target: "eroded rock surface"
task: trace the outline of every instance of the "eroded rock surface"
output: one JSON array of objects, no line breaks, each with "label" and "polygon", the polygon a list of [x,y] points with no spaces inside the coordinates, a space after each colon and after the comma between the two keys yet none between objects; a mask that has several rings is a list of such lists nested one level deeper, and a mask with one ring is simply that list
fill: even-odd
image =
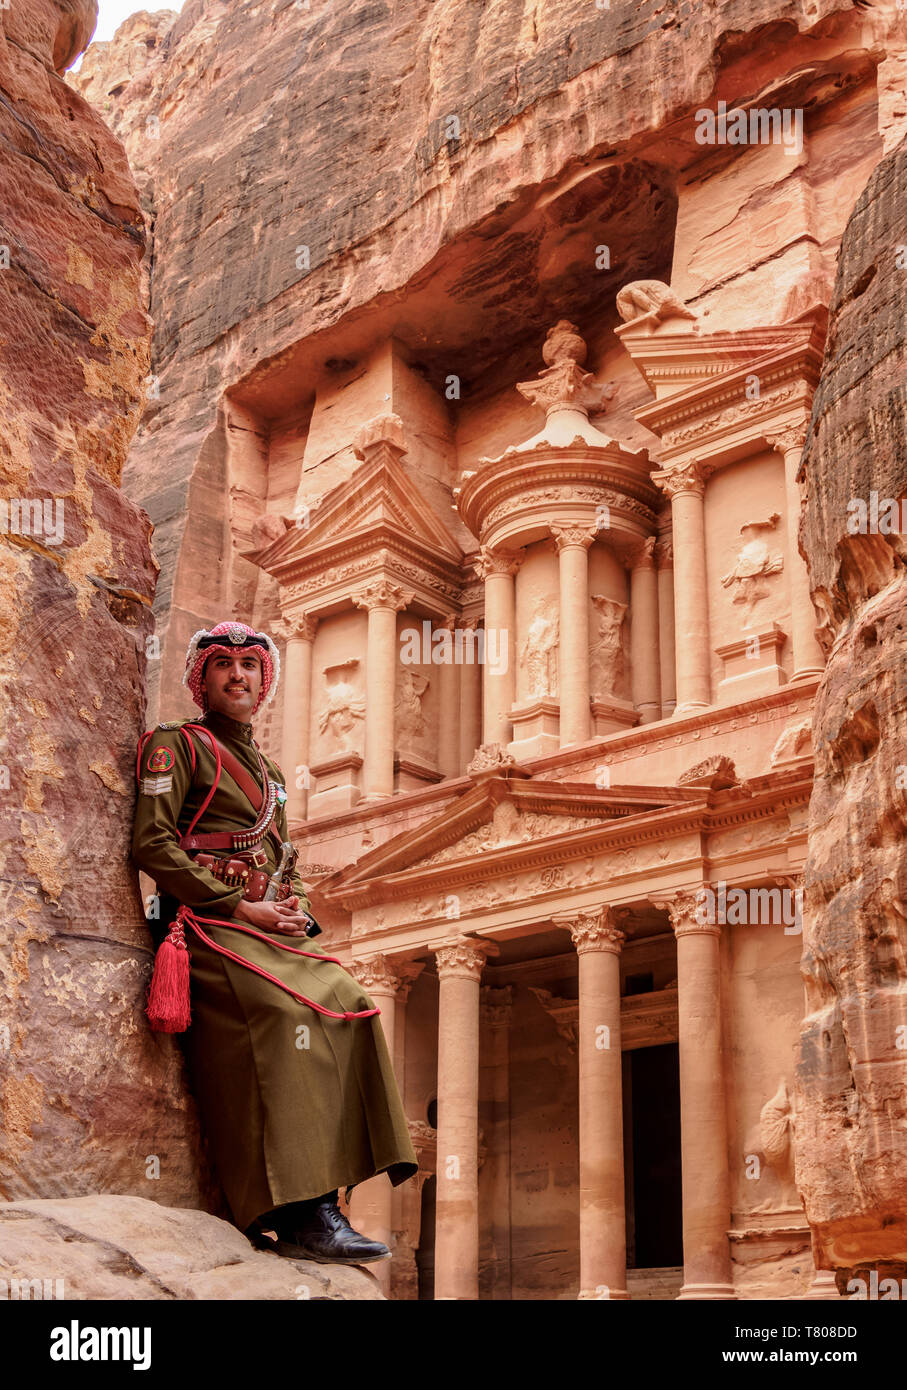
[{"label": "eroded rock surface", "polygon": [[[256,1250],[234,1226],[207,1213],[169,1208],[143,1198],[102,1194],[58,1201],[44,1200],[0,1204],[0,1278],[6,1282],[10,1297],[56,1297],[71,1300],[156,1300],[189,1299],[245,1300],[379,1300],[384,1298],[373,1275],[364,1268],[293,1260]],[[52,1291],[43,1292],[46,1279]]]},{"label": "eroded rock surface", "polygon": [[9,250],[0,273],[0,465],[3,525],[0,529],[0,727],[4,732],[0,763],[0,1192],[5,1198],[48,1197],[104,1190],[149,1192],[167,1201],[198,1204],[194,1128],[176,1045],[149,1032],[141,1010],[152,948],[128,855],[136,738],[143,726],[146,649],[155,576],[148,517],[119,491],[123,464],[142,406],[151,328],[138,294],[145,231],[124,152],[93,110],[58,74],[86,42],[96,19],[95,1],[32,0],[0,10],[0,246]]},{"label": "eroded rock surface", "polygon": [[[903,497],[907,485],[907,272],[903,242],[903,210],[907,176],[907,148],[903,144],[878,167],[852,213],[841,248],[824,370],[817,391],[804,466],[809,493],[800,536],[810,564],[814,597],[823,612],[828,664],[817,698],[813,734],[816,764],[806,872],[803,970],[807,988],[807,1015],[801,1037],[797,1107],[797,1177],[816,1242],[818,1267],[838,1269],[839,1287],[860,1268],[907,1274],[907,807],[907,536],[879,528],[886,500]],[[866,534],[848,528],[858,524],[865,507]]]}]

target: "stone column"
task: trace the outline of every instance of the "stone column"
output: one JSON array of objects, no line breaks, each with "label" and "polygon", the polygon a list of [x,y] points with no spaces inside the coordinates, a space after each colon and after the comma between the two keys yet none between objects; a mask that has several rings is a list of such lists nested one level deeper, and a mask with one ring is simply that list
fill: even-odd
[{"label": "stone column", "polygon": [[720,925],[696,920],[704,913],[694,893],[677,893],[667,904],[677,944],[678,1008],[681,1122],[684,1281],[679,1298],[686,1300],[723,1300],[735,1298],[728,1238],[730,1222],[730,1190],[720,995]]},{"label": "stone column", "polygon": [[512,728],[509,715],[515,700],[516,637],[515,624],[515,590],[514,577],[524,557],[524,552],[494,551],[482,545],[479,560],[475,562],[476,571],[484,581],[485,593],[483,711],[482,743],[495,743],[505,746],[511,740]]},{"label": "stone column", "polygon": [[669,718],[676,705],[676,674],[674,596],[673,545],[670,539],[659,541],[655,553],[657,571],[659,623],[661,718]]},{"label": "stone column", "polygon": [[671,497],[674,553],[680,580],[674,587],[676,669],[676,717],[707,708],[711,702],[710,683],[711,660],[705,549],[704,496],[707,471],[702,465],[692,463],[675,470],[652,473],[652,479]]},{"label": "stone column", "polygon": [[801,511],[801,496],[797,479],[807,428],[806,422],[768,440],[769,444],[782,455],[784,461],[786,504],[787,542],[791,612],[791,635],[793,666],[791,681],[810,680],[819,676],[824,669],[824,656],[815,635],[817,620],[811,598],[808,568],[800,553],[798,536]]},{"label": "stone column", "polygon": [[490,943],[463,940],[432,948],[436,956],[439,979],[438,1099],[435,1294],[437,1300],[476,1300],[478,1296],[479,1225],[478,1220],[478,1106],[479,982]]},{"label": "stone column", "polygon": [[456,615],[451,613],[444,618],[441,626],[451,633],[451,660],[439,666],[439,714],[438,769],[445,778],[458,776],[460,768],[459,726],[460,722],[460,670],[454,662],[455,650]]},{"label": "stone column", "polygon": [[[283,731],[281,761],[286,780],[288,821],[303,819],[306,815],[309,781],[309,751],[310,739],[312,650],[318,619],[306,614],[297,614],[274,625],[274,632],[286,640],[284,667],[281,676],[283,691]],[[304,782],[302,787],[297,787],[297,779],[302,775]]]},{"label": "stone column", "polygon": [[396,613],[411,603],[414,595],[385,580],[377,580],[352,596],[353,604],[368,611],[367,661],[366,666],[366,725],[363,787],[365,798],[387,797],[393,794],[394,718],[398,657],[396,627]]},{"label": "stone column", "polygon": [[463,662],[459,669],[460,686],[459,705],[460,709],[458,775],[462,775],[482,741],[482,725],[483,721],[481,668],[477,656],[479,649],[478,618],[469,618],[460,623],[459,629],[463,634]]},{"label": "stone column", "polygon": [[620,951],[625,935],[615,927],[612,910],[607,907],[553,917],[555,924],[569,929],[579,957],[578,1047],[579,1089],[580,1298],[626,1300],[626,1224],[623,1149],[621,1032],[620,1028]]},{"label": "stone column", "polygon": [[[394,1250],[393,1189],[386,1173],[381,1173],[355,1186],[350,1200],[350,1220],[353,1227],[373,1239],[381,1241]],[[400,974],[388,958],[379,954],[365,960],[355,961],[347,967],[348,971],[370,994],[381,1011],[380,1018],[391,1059],[395,1057],[395,1004],[402,981]],[[375,1263],[373,1272],[386,1297],[390,1295],[393,1259]]]},{"label": "stone column", "polygon": [[630,654],[633,703],[639,712],[641,725],[661,718],[661,692],[659,634],[659,596],[654,554],[657,539],[653,536],[634,548],[630,562]]},{"label": "stone column", "polygon": [[592,735],[590,703],[588,558],[588,550],[594,538],[594,530],[582,525],[550,527],[558,550],[559,568],[559,621],[558,684],[560,711],[559,733],[561,747],[589,742]]},{"label": "stone column", "polygon": [[509,1043],[512,1007],[512,986],[497,988],[485,986],[480,990],[480,1015],[489,1035],[487,1063],[491,1073],[492,1127],[488,1142],[489,1160],[492,1166],[492,1177],[490,1197],[490,1241],[494,1272],[493,1299],[510,1301],[512,1297],[511,1256],[511,1185]]}]

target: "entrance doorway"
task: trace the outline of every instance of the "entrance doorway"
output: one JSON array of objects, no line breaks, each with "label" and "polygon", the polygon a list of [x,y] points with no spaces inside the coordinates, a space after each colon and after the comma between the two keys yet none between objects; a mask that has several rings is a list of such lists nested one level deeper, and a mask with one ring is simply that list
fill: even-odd
[{"label": "entrance doorway", "polygon": [[677,1043],[635,1049],[625,1055],[626,1107],[628,1103],[632,1118],[627,1132],[626,1158],[632,1194],[628,1203],[628,1267],[638,1269],[677,1267],[683,1264],[680,1123],[679,1058]]}]

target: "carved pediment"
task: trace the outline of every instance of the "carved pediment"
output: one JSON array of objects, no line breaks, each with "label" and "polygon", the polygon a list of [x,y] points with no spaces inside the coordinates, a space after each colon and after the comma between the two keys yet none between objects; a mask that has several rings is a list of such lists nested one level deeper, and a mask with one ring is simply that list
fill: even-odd
[{"label": "carved pediment", "polygon": [[400,879],[411,885],[416,894],[421,873],[431,874],[436,866],[475,861],[493,853],[498,861],[498,870],[507,872],[499,854],[510,849],[519,857],[542,851],[550,840],[597,827],[609,828],[632,816],[688,803],[688,797],[674,789],[633,787],[602,790],[590,784],[539,782],[491,776],[463,795],[436,818],[371,850],[335,878],[328,891],[339,899],[350,890],[357,891],[376,879]]},{"label": "carved pediment", "polygon": [[519,810],[512,801],[505,801],[496,806],[490,821],[453,843],[417,862],[413,867],[423,867],[473,857],[489,850],[534,841],[578,829],[588,828],[600,822],[600,817],[556,815]]},{"label": "carved pediment", "polygon": [[[386,547],[396,538],[406,539],[429,552],[435,559],[460,565],[463,555],[460,546],[390,450],[384,450],[365,460],[350,477],[313,502],[299,505],[298,515],[281,518],[287,529],[260,549],[248,553],[244,556],[276,576],[285,572],[294,561],[337,544],[344,546],[371,533]],[[268,534],[266,526],[258,534]]]}]

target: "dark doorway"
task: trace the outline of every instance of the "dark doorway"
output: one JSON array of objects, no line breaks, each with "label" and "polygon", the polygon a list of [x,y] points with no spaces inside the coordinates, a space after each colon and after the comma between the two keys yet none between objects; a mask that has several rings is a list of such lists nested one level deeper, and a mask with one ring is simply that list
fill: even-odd
[{"label": "dark doorway", "polygon": [[635,1228],[635,1268],[644,1269],[681,1266],[683,1262],[682,1227],[679,1068],[678,1045],[674,1043],[633,1050],[630,1054],[632,1099],[633,1200]]}]

